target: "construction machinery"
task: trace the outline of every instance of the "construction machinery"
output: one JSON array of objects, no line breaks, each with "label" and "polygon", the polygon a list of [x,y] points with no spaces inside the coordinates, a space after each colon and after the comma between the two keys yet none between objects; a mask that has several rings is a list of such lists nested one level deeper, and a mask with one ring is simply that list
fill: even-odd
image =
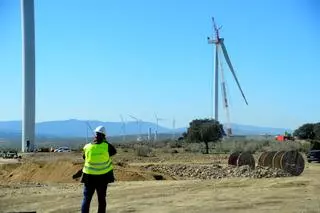
[{"label": "construction machinery", "polygon": [[286,131],[284,135],[277,135],[275,138],[275,140],[280,141],[294,141],[295,140],[293,136],[291,136],[293,135],[287,132]]}]

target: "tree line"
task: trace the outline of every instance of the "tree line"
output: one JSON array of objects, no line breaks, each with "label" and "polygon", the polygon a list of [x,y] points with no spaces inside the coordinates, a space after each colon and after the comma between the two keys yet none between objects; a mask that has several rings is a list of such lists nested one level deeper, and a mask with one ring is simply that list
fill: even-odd
[{"label": "tree line", "polygon": [[[206,154],[210,153],[209,152],[209,142],[218,142],[226,135],[222,124],[217,121],[213,119],[195,119],[190,122],[188,127],[187,132],[183,133],[183,139],[189,142],[204,142],[206,149]],[[318,123],[308,123],[304,124],[295,130],[294,129],[293,135],[299,139],[307,140],[313,143],[320,142],[320,122]]]},{"label": "tree line", "polygon": [[320,122],[318,123],[308,123],[304,124],[294,131],[293,134],[294,136],[300,138],[298,139],[302,139],[312,141],[320,141]]}]

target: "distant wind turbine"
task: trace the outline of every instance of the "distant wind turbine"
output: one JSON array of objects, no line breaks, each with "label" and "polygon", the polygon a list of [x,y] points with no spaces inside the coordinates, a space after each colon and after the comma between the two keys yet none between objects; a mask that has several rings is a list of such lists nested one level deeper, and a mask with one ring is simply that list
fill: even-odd
[{"label": "distant wind turbine", "polygon": [[127,140],[126,139],[126,121],[125,123],[124,119],[122,115],[120,115],[121,123],[122,123],[121,127],[123,135],[123,141]]},{"label": "distant wind turbine", "polygon": [[176,132],[175,126],[176,122],[175,118],[173,118],[172,125],[172,132],[173,136],[172,134],[172,140],[176,139],[175,138],[175,130]]},{"label": "distant wind turbine", "polygon": [[155,141],[157,141],[158,137],[158,131],[159,125],[159,121],[166,120],[163,118],[159,118],[155,112],[154,114],[156,121],[156,126],[155,137]]},{"label": "distant wind turbine", "polygon": [[141,140],[141,124],[142,120],[135,117],[131,115],[128,116],[130,117],[135,120],[136,120],[138,129],[139,131],[138,140]]}]

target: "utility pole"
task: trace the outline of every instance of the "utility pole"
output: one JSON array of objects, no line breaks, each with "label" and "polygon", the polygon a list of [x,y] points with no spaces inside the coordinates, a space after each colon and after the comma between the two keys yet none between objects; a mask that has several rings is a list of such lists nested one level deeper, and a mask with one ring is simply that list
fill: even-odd
[{"label": "utility pole", "polygon": [[35,35],[34,12],[34,0],[21,0],[22,38],[22,71],[23,87],[22,85],[23,93],[23,101],[22,99],[23,107],[22,132],[22,152],[25,152],[26,142],[29,146],[29,151],[34,151],[35,139]]}]

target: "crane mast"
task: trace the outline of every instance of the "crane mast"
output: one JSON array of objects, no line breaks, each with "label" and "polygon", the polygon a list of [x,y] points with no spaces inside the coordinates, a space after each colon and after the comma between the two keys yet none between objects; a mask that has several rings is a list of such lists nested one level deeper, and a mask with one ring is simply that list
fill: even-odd
[{"label": "crane mast", "polygon": [[226,133],[228,137],[232,136],[232,131],[230,119],[229,105],[228,100],[227,92],[226,87],[226,83],[224,73],[223,65],[221,59],[220,61],[221,83],[222,101],[223,105],[226,115],[226,127],[227,133]]}]

